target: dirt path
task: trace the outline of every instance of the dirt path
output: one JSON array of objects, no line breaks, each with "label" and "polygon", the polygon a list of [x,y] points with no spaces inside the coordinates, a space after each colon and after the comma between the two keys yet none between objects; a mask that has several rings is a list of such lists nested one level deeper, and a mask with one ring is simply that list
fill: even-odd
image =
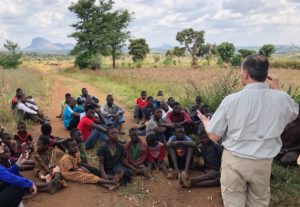
[{"label": "dirt path", "polygon": [[[42,193],[25,202],[26,207],[77,207],[104,207],[108,206],[113,207],[133,206],[166,207],[195,207],[199,206],[204,207],[221,207],[220,192],[219,188],[209,188],[185,189],[181,188],[176,180],[167,180],[159,173],[155,173],[154,179],[150,180],[145,180],[140,177],[134,178],[134,182],[126,188],[121,188],[118,192],[108,193],[103,188],[93,185],[81,184],[70,182],[67,189],[61,190],[53,195]],[[54,136],[68,137],[69,132],[65,130],[60,119],[55,118],[60,112],[60,103],[64,98],[65,92],[71,92],[75,96],[79,95],[81,88],[86,87],[92,95],[98,96],[102,105],[107,95],[106,94],[87,83],[67,77],[47,73],[46,75],[53,80],[52,89],[52,94],[48,109],[44,110],[50,118]],[[134,125],[130,110],[126,112],[126,123],[125,130]],[[34,137],[37,138],[40,133],[40,126],[35,126],[33,132]],[[33,172],[26,172],[25,175],[33,179]],[[116,100],[121,107],[123,105]],[[63,154],[59,152],[59,157]]]}]

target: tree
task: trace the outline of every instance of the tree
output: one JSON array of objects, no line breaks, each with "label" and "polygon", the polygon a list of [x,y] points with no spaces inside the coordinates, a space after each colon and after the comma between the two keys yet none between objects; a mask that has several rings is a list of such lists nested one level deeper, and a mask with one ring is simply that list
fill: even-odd
[{"label": "tree", "polygon": [[208,44],[203,44],[199,49],[197,53],[197,56],[200,57],[204,57],[207,61],[208,65],[210,65],[210,60],[213,55],[215,55],[216,46],[215,44],[211,44],[207,43]]},{"label": "tree", "polygon": [[204,31],[195,31],[191,28],[187,29],[185,29],[177,33],[176,38],[177,42],[178,40],[180,44],[185,46],[185,47],[192,57],[192,67],[197,67],[197,55],[196,55],[199,49],[204,43]]},{"label": "tree", "polygon": [[115,68],[115,62],[117,57],[121,54],[121,50],[124,45],[125,47],[125,43],[128,39],[130,35],[130,33],[127,29],[128,25],[131,20],[131,14],[127,11],[129,10],[125,10],[123,11],[116,11],[111,14],[111,20],[109,38],[109,42],[113,63],[113,68]]},{"label": "tree", "polygon": [[168,49],[170,50],[167,50],[165,55],[166,57],[175,55],[173,54],[173,50],[172,49]]},{"label": "tree", "polygon": [[141,38],[139,39],[133,39],[129,40],[130,43],[128,49],[129,49],[129,53],[132,57],[132,60],[135,62],[143,60],[150,51],[148,44],[147,44],[145,39]]},{"label": "tree", "polygon": [[18,43],[15,43],[11,41],[7,40],[6,41],[4,44],[4,48],[8,49],[7,50],[7,52],[3,52],[0,56],[0,65],[4,67],[5,68],[16,68],[22,63],[21,61],[22,53],[19,49]]},{"label": "tree", "polygon": [[242,55],[240,54],[234,54],[230,59],[230,61],[231,65],[235,67],[239,67],[241,65],[242,59]]},{"label": "tree", "polygon": [[259,54],[263,55],[267,57],[270,57],[275,51],[275,46],[271,44],[266,44],[262,46],[259,50]]},{"label": "tree", "polygon": [[256,51],[247,49],[239,49],[238,51],[240,54],[242,58],[246,58],[248,56],[256,54]]},{"label": "tree", "polygon": [[216,47],[217,54],[222,61],[226,63],[229,63],[231,58],[233,57],[235,50],[235,48],[233,44],[232,43],[224,42],[222,43]]},{"label": "tree", "polygon": [[179,59],[181,57],[185,56],[186,47],[185,49],[185,47],[181,47],[175,46],[177,47],[174,47],[173,51],[173,55],[177,57]]},{"label": "tree", "polygon": [[71,25],[76,31],[69,36],[74,38],[77,42],[75,47],[71,52],[71,54],[76,56],[75,64],[82,68],[90,66],[91,60],[100,55],[112,55],[113,61],[113,67],[115,67],[115,62],[116,58],[121,51],[121,49],[124,45],[125,41],[129,38],[129,33],[126,29],[131,19],[130,13],[126,10],[113,10],[113,6],[114,2],[111,0],[99,0],[99,4],[96,4],[95,0],[79,0],[75,3],[72,3],[68,10],[73,11],[79,20],[77,23]]}]

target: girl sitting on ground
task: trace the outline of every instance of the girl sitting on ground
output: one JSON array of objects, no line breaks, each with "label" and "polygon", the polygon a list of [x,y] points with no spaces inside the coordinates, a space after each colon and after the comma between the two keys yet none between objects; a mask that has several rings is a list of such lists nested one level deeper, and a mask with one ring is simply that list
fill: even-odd
[{"label": "girl sitting on ground", "polygon": [[33,139],[30,133],[26,130],[26,126],[25,122],[22,121],[18,123],[17,127],[17,131],[14,137],[14,140],[16,140],[17,148],[17,152],[19,156],[25,148],[30,154],[34,151],[33,143]]}]

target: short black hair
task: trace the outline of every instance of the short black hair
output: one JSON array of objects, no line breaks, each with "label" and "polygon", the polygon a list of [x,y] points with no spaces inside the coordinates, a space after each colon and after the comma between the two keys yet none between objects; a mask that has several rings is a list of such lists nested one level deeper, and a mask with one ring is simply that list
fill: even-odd
[{"label": "short black hair", "polygon": [[87,90],[87,88],[82,88],[81,92],[82,91],[83,93],[83,90]]},{"label": "short black hair", "polygon": [[167,100],[168,102],[172,99],[175,100],[174,97],[169,97]]},{"label": "short black hair", "polygon": [[65,99],[67,97],[71,97],[71,94],[70,93],[66,93],[65,95]]},{"label": "short black hair", "polygon": [[269,64],[268,58],[266,56],[258,54],[254,54],[256,55],[251,55],[246,57],[242,64],[242,68],[247,71],[252,79],[259,82],[264,82],[266,79],[268,74]]},{"label": "short black hair", "polygon": [[26,123],[23,121],[19,121],[17,124],[17,129],[19,126],[23,126],[26,127]]},{"label": "short black hair", "polygon": [[157,95],[161,94],[162,93],[163,95],[163,91],[159,90],[157,93]]},{"label": "short black hair", "polygon": [[152,96],[148,96],[147,98],[147,102],[148,101],[151,99],[155,100],[154,99]]},{"label": "short black hair", "polygon": [[143,95],[141,94],[146,94],[147,93],[144,89],[143,92],[142,90],[140,94]]},{"label": "short black hair", "polygon": [[73,138],[75,136],[76,132],[80,131],[78,130],[80,129],[74,128],[72,129],[71,129],[70,133],[70,137]]},{"label": "short black hair", "polygon": [[184,129],[183,125],[179,124],[174,124],[174,131],[176,131],[178,129]]},{"label": "short black hair", "polygon": [[151,133],[146,136],[146,141],[149,142],[149,141],[152,142],[156,141],[157,138],[156,137],[154,133]]},{"label": "short black hair", "polygon": [[109,125],[106,130],[108,134],[110,130],[115,129],[116,129],[116,127],[112,125]]},{"label": "short black hair", "polygon": [[21,88],[17,88],[16,91],[17,94],[19,92],[23,90]]},{"label": "short black hair", "polygon": [[133,127],[129,129],[129,134],[134,131],[138,131],[139,129],[135,127]]},{"label": "short black hair", "polygon": [[43,135],[50,135],[52,131],[52,126],[48,123],[44,123],[41,127],[41,131]]},{"label": "short black hair", "polygon": [[76,141],[76,140],[71,138],[67,138],[64,142],[64,146],[67,148],[68,148],[69,144],[74,141],[75,143]]},{"label": "short black hair", "polygon": [[178,102],[174,102],[173,107],[176,106],[180,106],[180,103]]},{"label": "short black hair", "polygon": [[41,141],[43,145],[48,146],[50,145],[50,140],[48,136],[44,135],[40,135],[39,139],[37,140],[40,141]]},{"label": "short black hair", "polygon": [[76,101],[76,102],[78,105],[82,105],[84,102],[82,98],[80,97],[78,97]]},{"label": "short black hair", "polygon": [[94,104],[89,104],[85,106],[85,112],[87,112],[89,110],[94,110],[95,108]]},{"label": "short black hair", "polygon": [[109,97],[113,97],[113,95],[112,94],[108,94],[106,98],[107,101]]}]

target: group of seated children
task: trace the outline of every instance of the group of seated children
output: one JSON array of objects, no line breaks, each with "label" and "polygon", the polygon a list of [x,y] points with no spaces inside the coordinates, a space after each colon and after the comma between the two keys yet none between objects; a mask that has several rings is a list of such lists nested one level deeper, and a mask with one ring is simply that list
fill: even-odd
[{"label": "group of seated children", "polygon": [[12,110],[16,112],[16,114],[20,115],[20,120],[24,120],[29,119],[37,123],[43,124],[44,122],[48,122],[49,120],[39,109],[32,96],[27,96],[23,91],[21,88],[17,88],[16,91],[16,95],[12,98],[11,105]]},{"label": "group of seated children", "polygon": [[[91,135],[91,143],[95,141],[95,137],[100,137],[95,133],[100,133],[105,134],[100,136],[104,139],[103,136],[107,139],[106,130],[107,126],[114,125],[118,130],[119,134],[124,134],[123,129],[123,125],[125,121],[124,114],[126,111],[114,103],[114,99],[112,94],[107,95],[106,102],[100,108],[99,101],[96,97],[89,95],[87,88],[82,88],[82,94],[76,99],[68,93],[65,95],[65,99],[66,99],[62,105],[62,113],[58,117],[58,118],[62,117],[64,125],[66,129],[71,130],[75,128],[87,128],[81,125],[89,125],[87,130],[82,131],[83,135],[84,141]],[[93,114],[87,114],[87,110],[93,111]],[[91,128],[98,129],[91,134]]]}]

